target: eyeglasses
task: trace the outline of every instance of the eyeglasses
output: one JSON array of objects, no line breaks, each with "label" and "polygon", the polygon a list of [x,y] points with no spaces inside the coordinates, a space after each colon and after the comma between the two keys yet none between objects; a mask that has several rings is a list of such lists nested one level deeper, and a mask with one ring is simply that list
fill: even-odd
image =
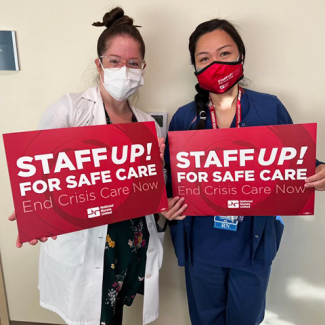
[{"label": "eyeglasses", "polygon": [[119,57],[113,56],[102,56],[98,57],[104,61],[105,59],[105,66],[108,68],[112,68],[119,69],[125,65],[127,68],[134,69],[142,70],[144,69],[146,64],[145,61],[140,61],[139,59],[135,59],[123,60]]}]

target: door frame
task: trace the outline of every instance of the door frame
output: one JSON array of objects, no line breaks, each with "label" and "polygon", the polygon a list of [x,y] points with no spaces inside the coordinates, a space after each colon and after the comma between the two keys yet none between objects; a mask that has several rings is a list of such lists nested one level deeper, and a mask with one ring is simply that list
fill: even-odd
[{"label": "door frame", "polygon": [[0,255],[0,324],[3,325],[10,325],[9,313],[7,300],[5,287],[3,274],[2,267],[1,256],[1,252]]}]

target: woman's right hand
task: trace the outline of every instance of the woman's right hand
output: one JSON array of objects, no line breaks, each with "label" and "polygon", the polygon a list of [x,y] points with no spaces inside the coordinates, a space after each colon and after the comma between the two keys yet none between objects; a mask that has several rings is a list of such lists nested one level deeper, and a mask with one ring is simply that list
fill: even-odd
[{"label": "woman's right hand", "polygon": [[162,212],[161,213],[166,219],[171,220],[182,220],[187,216],[183,215],[183,213],[186,209],[188,206],[188,204],[186,204],[182,205],[184,201],[184,198],[175,197],[173,198],[169,198],[168,201],[168,207],[169,207],[168,211]]},{"label": "woman's right hand", "polygon": [[[39,242],[37,241],[44,242],[45,242],[49,239],[46,237],[44,237],[40,239],[34,239],[29,242],[29,244],[34,246],[35,245]],[[15,210],[9,217],[8,219],[11,221],[15,221],[16,219],[16,217]],[[16,246],[17,248],[21,248],[23,245],[24,244],[20,242],[19,237],[18,235],[17,237]],[[51,238],[55,240],[57,237],[58,236],[54,236]]]}]

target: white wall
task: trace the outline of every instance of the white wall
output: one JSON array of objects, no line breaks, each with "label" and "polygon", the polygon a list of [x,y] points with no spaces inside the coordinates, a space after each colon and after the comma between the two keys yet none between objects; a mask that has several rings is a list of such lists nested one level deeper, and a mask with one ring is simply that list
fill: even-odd
[{"label": "white wall", "polygon": [[[79,0],[28,0],[0,0],[0,30],[16,30],[21,68],[21,72],[0,72],[0,133],[34,130],[45,108],[67,92],[81,91],[91,85],[95,72],[93,61],[96,55],[96,41],[102,29],[90,26],[92,22],[99,20],[106,11],[120,4],[136,23],[143,26],[141,30],[147,45],[146,85],[141,90],[137,106],[146,111],[167,111],[171,116],[179,106],[193,100],[195,82],[187,48],[189,35],[200,22],[217,17],[227,18],[236,23],[240,28],[247,50],[245,74],[252,82],[251,89],[276,94],[287,107],[296,123],[309,122],[318,122],[318,158],[325,160],[324,140],[325,136],[324,66],[325,46],[323,35],[325,28],[324,12],[325,4],[322,0],[303,1],[299,0],[229,0],[225,1],[205,0],[154,0],[122,0],[118,2]],[[311,217],[285,217],[286,228],[280,251],[274,263],[268,294],[267,315],[264,325],[321,325],[325,324],[325,262],[323,256],[325,242],[324,229],[325,193],[319,193],[316,198],[316,215]],[[0,198],[0,245],[11,320],[62,323],[56,315],[39,307],[37,284],[38,247],[24,246],[21,250],[15,249],[16,226],[6,220],[13,208],[4,150],[1,142],[0,147]],[[166,240],[165,260],[161,280],[161,318],[154,324],[190,324],[187,313],[186,296],[184,285],[183,270],[177,266],[168,234]],[[125,324],[140,324],[141,314],[141,297],[126,311]]]}]

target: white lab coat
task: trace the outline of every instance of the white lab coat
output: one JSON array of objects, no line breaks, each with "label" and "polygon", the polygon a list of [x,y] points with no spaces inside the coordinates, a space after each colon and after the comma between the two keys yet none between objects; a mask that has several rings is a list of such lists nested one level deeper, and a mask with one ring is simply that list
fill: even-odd
[{"label": "white lab coat", "polygon": [[[39,279],[40,301],[41,306],[58,314],[67,324],[76,325],[99,325],[101,310],[104,252],[107,233],[107,225],[58,236],[57,240],[50,239],[41,246],[39,269]],[[46,129],[107,124],[101,95],[98,88],[91,88],[83,93],[69,94],[64,95],[59,101],[49,107],[40,122],[39,129]],[[143,324],[147,324],[157,319],[159,315],[159,270],[162,264],[163,254],[163,241],[164,233],[158,233],[153,215],[146,215],[146,221],[150,236],[148,245],[145,275],[143,319]],[[130,105],[132,110],[138,121],[155,121],[152,117]],[[157,132],[160,137],[159,127],[157,125]]]}]

